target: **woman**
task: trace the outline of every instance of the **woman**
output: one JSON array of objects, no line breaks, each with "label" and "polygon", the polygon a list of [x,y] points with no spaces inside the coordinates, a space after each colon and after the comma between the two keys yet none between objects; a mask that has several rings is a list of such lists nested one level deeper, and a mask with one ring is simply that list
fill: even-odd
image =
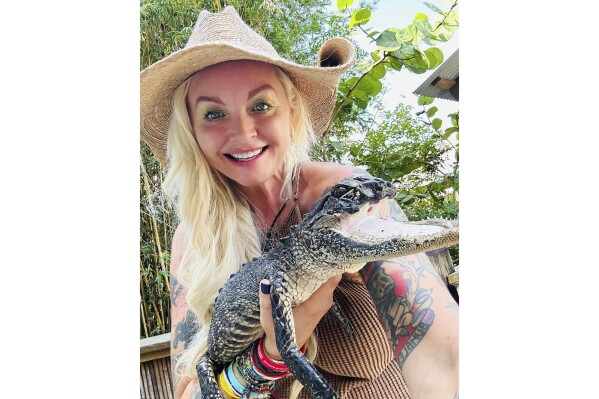
[{"label": "woman", "polygon": [[[171,258],[172,292],[172,345],[176,398],[193,398],[198,388],[195,366],[205,348],[214,300],[220,287],[241,265],[267,250],[307,213],[328,187],[360,171],[348,166],[311,162],[307,153],[316,136],[322,133],[330,122],[339,77],[353,63],[353,50],[347,40],[338,38],[327,41],[318,53],[318,67],[299,66],[278,56],[270,43],[246,26],[233,8],[229,7],[217,15],[202,11],[186,47],[141,72],[141,135],[159,160],[168,167],[164,187],[176,203],[180,221],[174,236]],[[410,394],[414,398],[453,398],[457,391],[457,313],[454,301],[424,255],[420,255],[367,265],[361,274],[331,279],[294,311],[297,342],[342,398],[407,398]],[[268,295],[268,281],[263,281],[260,297],[261,319],[265,335],[221,372],[217,378],[224,397],[237,397],[251,385],[254,397],[309,397],[285,370],[275,344]],[[349,340],[326,314],[332,305],[334,297],[356,327],[356,339]],[[264,362],[256,361],[251,354],[262,349]]]}]

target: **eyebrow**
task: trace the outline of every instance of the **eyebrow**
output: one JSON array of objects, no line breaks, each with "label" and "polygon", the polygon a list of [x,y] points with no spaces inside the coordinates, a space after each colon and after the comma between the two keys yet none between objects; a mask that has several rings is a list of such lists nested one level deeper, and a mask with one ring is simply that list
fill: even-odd
[{"label": "eyebrow", "polygon": [[200,101],[204,101],[217,103],[224,106],[224,104],[221,99],[217,97],[201,96],[196,99],[196,106]]},{"label": "eyebrow", "polygon": [[258,87],[258,88],[251,90],[248,94],[248,100],[250,99],[258,93],[266,89],[270,89],[274,91],[274,88],[269,84],[265,84],[263,85]]}]

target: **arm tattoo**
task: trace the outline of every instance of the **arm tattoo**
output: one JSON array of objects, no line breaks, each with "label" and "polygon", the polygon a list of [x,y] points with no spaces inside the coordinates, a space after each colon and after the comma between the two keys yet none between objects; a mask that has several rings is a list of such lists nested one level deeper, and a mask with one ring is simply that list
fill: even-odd
[{"label": "arm tattoo", "polygon": [[181,293],[183,292],[184,288],[178,281],[175,277],[171,275],[170,277],[171,295],[171,300],[172,306],[177,306],[177,301]]},{"label": "arm tattoo", "polygon": [[187,349],[197,331],[196,318],[192,311],[188,311],[185,318],[180,322],[176,324],[174,337],[172,339],[172,345],[173,349],[177,349],[180,341],[184,343],[184,349]]},{"label": "arm tattoo", "polygon": [[401,369],[410,354],[422,340],[434,321],[435,314],[431,307],[433,302],[432,295],[433,288],[425,288],[420,286],[421,280],[430,267],[429,262],[420,262],[411,258],[400,258],[388,261],[369,262],[360,272],[372,297],[395,356]]},{"label": "arm tattoo", "polygon": [[[186,350],[197,331],[197,327],[195,314],[189,310],[188,310],[183,320],[177,323],[174,327],[174,335],[172,338],[172,348],[177,349],[180,342],[184,343],[184,348]],[[172,291],[171,303],[173,307],[180,307],[186,305],[185,298],[181,297],[181,293],[183,292],[184,288],[173,275],[170,277],[171,285],[171,293]]]}]

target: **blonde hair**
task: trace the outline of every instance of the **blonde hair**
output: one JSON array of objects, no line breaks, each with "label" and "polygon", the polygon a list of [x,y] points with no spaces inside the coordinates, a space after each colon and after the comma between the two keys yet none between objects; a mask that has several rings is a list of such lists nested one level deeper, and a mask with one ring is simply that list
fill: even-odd
[{"label": "blonde hair", "polygon": [[[176,205],[180,222],[185,226],[187,247],[185,251],[176,276],[188,289],[187,300],[190,309],[196,316],[198,330],[191,344],[178,358],[173,371],[177,374],[196,378],[195,365],[207,349],[207,337],[215,300],[219,290],[231,275],[239,270],[241,265],[260,255],[262,234],[256,225],[249,201],[237,187],[236,183],[209,165],[196,142],[186,107],[186,96],[194,75],[175,90],[173,101],[173,110],[167,138],[167,151],[169,166],[163,186],[166,193]],[[283,201],[292,195],[292,181],[294,169],[309,158],[308,152],[315,139],[308,112],[303,99],[288,76],[278,67],[274,66],[277,77],[283,86],[292,112],[291,144],[284,163],[285,176],[281,194]],[[311,362],[316,356],[316,340],[314,336],[308,342],[306,355]],[[295,398],[302,386],[296,383],[293,389]]]}]

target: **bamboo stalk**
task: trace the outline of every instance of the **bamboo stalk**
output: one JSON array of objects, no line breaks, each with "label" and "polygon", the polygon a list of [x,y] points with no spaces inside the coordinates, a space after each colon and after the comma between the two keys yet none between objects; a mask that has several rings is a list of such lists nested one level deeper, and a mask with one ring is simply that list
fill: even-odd
[{"label": "bamboo stalk", "polygon": [[157,321],[157,325],[160,331],[163,332],[164,332],[164,325],[162,320],[160,316],[160,313],[156,305],[155,301],[151,301],[151,304],[154,310]]},{"label": "bamboo stalk", "polygon": [[[156,221],[155,217],[151,217],[152,229],[154,236],[155,242],[158,252],[158,260],[163,271],[167,270],[164,262],[162,256],[162,250],[160,242],[160,238]],[[142,172],[144,184],[144,187],[148,196],[152,193],[149,185],[149,178],[144,165],[143,164],[143,160],[140,159],[140,164]],[[166,278],[165,283],[169,292],[170,292],[170,284]]]},{"label": "bamboo stalk", "polygon": [[[145,337],[149,337],[146,318],[146,312],[144,311],[145,305],[145,303],[143,299],[143,280],[140,279],[140,290],[141,288],[140,296],[141,300],[140,301],[140,307],[142,323],[144,329]],[[141,258],[140,260],[140,265],[141,263]]]}]

